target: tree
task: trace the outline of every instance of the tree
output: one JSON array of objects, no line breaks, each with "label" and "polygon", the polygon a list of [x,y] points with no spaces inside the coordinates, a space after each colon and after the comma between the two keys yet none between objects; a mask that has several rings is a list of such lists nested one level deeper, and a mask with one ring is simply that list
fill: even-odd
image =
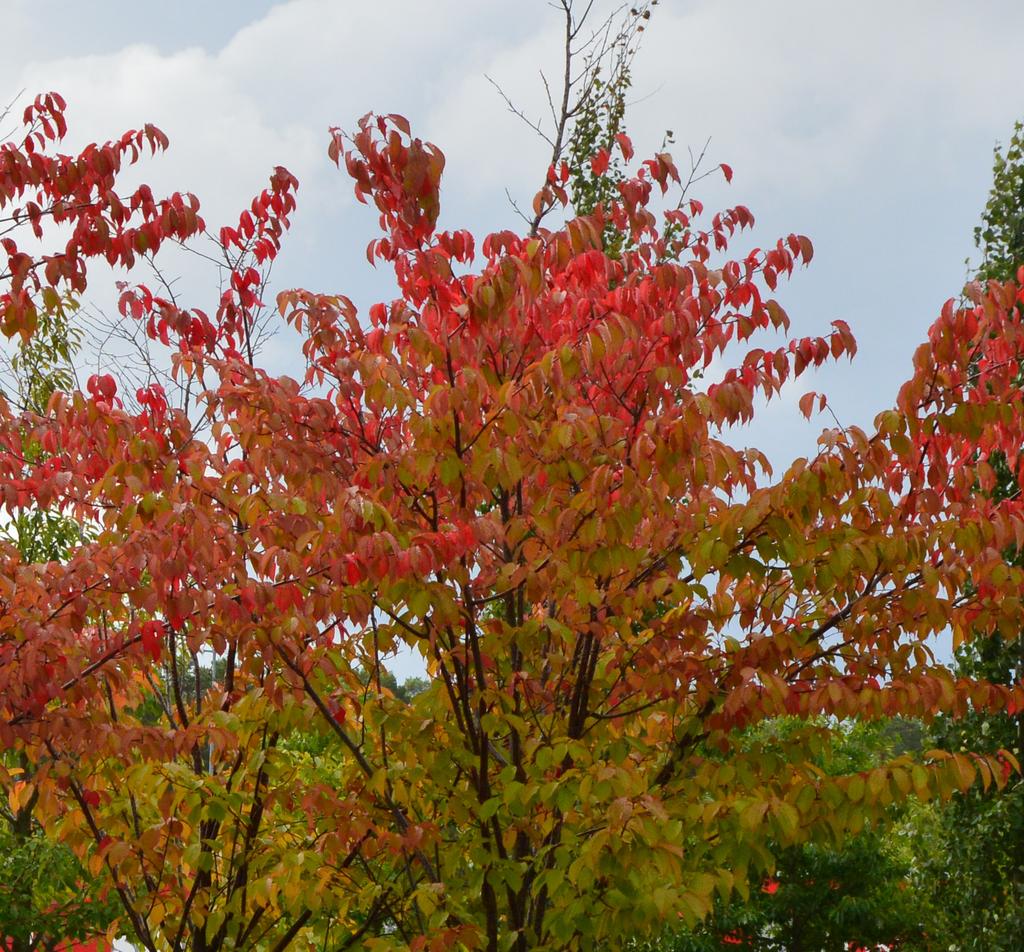
[{"label": "tree", "polygon": [[1007,281],[1014,278],[1024,256],[1024,124],[1017,122],[1008,144],[1003,150],[997,146],[994,152],[992,188],[982,216],[982,224],[975,229],[975,245],[982,251],[982,261],[976,275],[983,280]]},{"label": "tree", "polygon": [[[636,166],[612,202],[558,226],[485,237],[437,228],[443,155],[396,116],[366,116],[350,139],[335,130],[328,151],[378,212],[382,231],[367,253],[393,267],[399,296],[361,319],[345,296],[292,289],[277,296],[279,313],[302,334],[305,380],[271,376],[254,364],[250,330],[262,312],[263,263],[274,256],[294,203],[295,179],[281,169],[236,224],[214,233],[231,274],[213,315],[131,285],[120,298],[126,319],[140,320],[199,403],[194,419],[154,384],[128,403],[112,373],[51,399],[43,415],[0,404],[0,475],[10,516],[51,507],[97,529],[60,563],[27,563],[13,548],[0,552],[0,743],[37,763],[33,791],[51,828],[117,891],[129,927],[144,948],[278,948],[313,939],[330,947],[568,949],[614,944],[664,921],[697,922],[719,896],[758,888],[780,848],[828,836],[839,841],[884,817],[891,802],[1006,782],[998,755],[938,751],[839,776],[824,775],[814,761],[840,719],[1010,709],[1024,701],[1020,689],[953,675],[930,656],[928,639],[951,625],[959,639],[1016,626],[1023,572],[1000,555],[1024,530],[1020,499],[976,493],[994,478],[988,458],[1020,444],[1017,285],[974,287],[966,307],[946,306],[914,358],[914,374],[873,430],[825,430],[817,457],[797,461],[774,482],[762,453],[730,445],[727,431],[806,369],[855,351],[849,328],[757,347],[791,325],[771,292],[813,249],[800,235],[730,261],[721,256],[753,216],[740,205],[701,224],[695,199],[657,217],[652,201],[680,180],[667,153]],[[194,200],[115,202],[107,148],[76,164],[104,188],[75,203],[78,236],[57,256],[34,258],[8,246],[5,330],[32,338],[36,300],[70,275],[84,291],[86,256],[121,260],[204,232]],[[5,150],[0,190],[10,204],[30,187],[64,196],[70,162],[48,156],[62,106],[53,96],[36,103],[54,127]],[[401,643],[424,656],[431,686],[407,702],[383,687],[385,657]],[[224,680],[185,704],[177,657],[224,659]],[[805,729],[745,748],[743,730],[788,713]],[[168,670],[169,716],[157,727],[135,714]],[[553,166],[534,208],[554,209],[566,199],[567,164]],[[630,238],[621,255],[603,249],[609,226]],[[26,437],[50,454],[43,463],[22,454]],[[315,750],[306,740],[313,722],[324,738]]]}]

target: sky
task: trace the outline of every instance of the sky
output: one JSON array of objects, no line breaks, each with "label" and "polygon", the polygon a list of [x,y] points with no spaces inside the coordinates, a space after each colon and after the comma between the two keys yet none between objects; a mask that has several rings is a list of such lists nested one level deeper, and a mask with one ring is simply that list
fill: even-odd
[{"label": "sky", "polygon": [[[959,295],[991,177],[992,149],[1024,114],[1024,85],[1019,79],[1024,7],[1018,0],[861,0],[761,2],[754,0],[660,0],[636,62],[628,127],[640,157],[659,149],[666,129],[673,130],[680,159],[709,140],[708,163],[728,162],[736,172],[731,185],[710,177],[694,193],[711,209],[744,203],[758,217],[757,231],[736,252],[795,231],[812,237],[816,258],[779,294],[799,335],[825,333],[836,317],[849,322],[861,347],[856,359],[802,379],[737,439],[759,445],[778,465],[814,452],[816,435],[832,418],[803,421],[795,404],[806,390],[824,391],[841,423],[869,426],[875,413],[892,404],[916,349],[945,299]],[[354,201],[349,181],[326,158],[329,126],[352,129],[366,111],[402,113],[417,134],[438,144],[447,155],[442,222],[481,233],[517,226],[505,190],[527,205],[546,168],[545,145],[501,102],[488,76],[531,116],[541,117],[544,99],[539,71],[558,72],[560,17],[544,0],[283,0],[176,0],[174,4],[52,0],[0,0],[5,42],[0,100],[56,89],[69,101],[69,146],[109,138],[149,120],[169,134],[172,148],[139,171],[156,191],[189,190],[199,195],[209,225],[232,224],[277,164],[299,177],[299,209],[274,275],[275,291],[289,286],[344,292],[363,305],[394,295],[386,274],[370,269],[363,251],[375,233],[376,215]],[[217,290],[214,276],[193,261],[182,261],[177,276],[192,305],[211,310]],[[302,373],[295,342],[284,333],[270,345],[265,361],[277,372]]]}]

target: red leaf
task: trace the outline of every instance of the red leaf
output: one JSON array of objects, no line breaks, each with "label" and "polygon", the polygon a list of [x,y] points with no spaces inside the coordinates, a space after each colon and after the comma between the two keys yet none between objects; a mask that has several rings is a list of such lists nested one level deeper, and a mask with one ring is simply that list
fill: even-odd
[{"label": "red leaf", "polygon": [[801,397],[799,401],[799,408],[802,414],[808,419],[812,416],[814,402],[818,395],[814,392],[808,392]]},{"label": "red leaf", "polygon": [[161,655],[164,635],[164,628],[163,624],[157,621],[148,621],[143,624],[141,631],[141,642],[144,650],[148,652],[154,661],[158,661]]}]

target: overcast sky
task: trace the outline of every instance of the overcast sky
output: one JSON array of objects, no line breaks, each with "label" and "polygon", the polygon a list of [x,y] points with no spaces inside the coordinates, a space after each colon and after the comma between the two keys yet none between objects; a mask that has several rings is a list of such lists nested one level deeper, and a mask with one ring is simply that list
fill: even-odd
[{"label": "overcast sky", "polygon": [[[661,0],[634,70],[635,105],[628,126],[641,156],[659,148],[665,128],[674,130],[680,154],[711,139],[709,160],[734,166],[733,185],[708,179],[697,193],[711,209],[742,202],[758,217],[757,245],[794,230],[811,236],[817,257],[781,294],[798,334],[823,333],[835,317],[849,321],[861,347],[855,362],[807,378],[760,419],[749,439],[778,462],[811,453],[823,420],[803,422],[794,403],[806,389],[824,390],[841,422],[865,425],[894,398],[914,351],[943,302],[961,289],[973,234],[990,183],[992,148],[1024,113],[1019,51],[1024,43],[1024,4],[1016,0],[860,0],[856,2]],[[367,110],[404,113],[418,134],[437,143],[447,154],[444,224],[482,232],[516,226],[504,189],[528,202],[545,167],[542,142],[506,110],[484,74],[539,117],[544,95],[537,70],[557,71],[559,18],[544,0],[177,0],[173,4],[53,0],[0,0],[4,29],[3,100],[55,88],[69,100],[70,143],[77,146],[152,120],[172,138],[170,152],[145,166],[142,176],[159,190],[182,189],[198,193],[210,225],[230,224],[277,164],[286,165],[301,181],[295,227],[275,275],[275,285],[345,292],[361,303],[392,294],[384,275],[370,271],[362,252],[374,233],[375,215],[354,201],[348,181],[326,158],[328,126],[352,127]],[[208,310],[217,293],[210,274],[183,267],[182,284]],[[299,373],[290,342],[283,336],[266,356],[275,369]]]}]

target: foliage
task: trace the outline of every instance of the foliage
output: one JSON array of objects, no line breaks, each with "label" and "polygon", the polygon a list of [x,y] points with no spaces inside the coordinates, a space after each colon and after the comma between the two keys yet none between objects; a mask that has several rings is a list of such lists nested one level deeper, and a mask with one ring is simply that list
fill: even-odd
[{"label": "foliage", "polygon": [[[75,383],[73,361],[81,342],[81,331],[70,324],[75,302],[70,298],[62,299],[52,294],[47,296],[48,306],[38,316],[34,333],[30,338],[21,340],[9,359],[5,381],[13,391],[10,397],[24,410],[37,414],[44,413],[53,392],[70,390]],[[18,547],[23,559],[28,562],[39,562],[64,558],[72,546],[82,540],[82,528],[75,522],[43,507],[18,513],[0,529],[0,535]],[[23,440],[22,452],[35,462],[41,462],[44,457],[39,445]]]},{"label": "foliage", "polygon": [[[34,813],[36,798],[20,796],[32,779],[32,766],[24,756],[0,750],[0,759],[14,783],[3,788],[0,806],[0,934],[11,951],[62,948],[68,939],[83,939],[103,932],[116,914],[110,899],[86,885],[85,871],[69,848],[46,838]],[[40,311],[33,336],[20,340],[8,359],[4,382],[11,388],[11,396],[26,413],[43,414],[53,394],[59,390],[68,390],[75,384],[73,361],[81,342],[81,332],[70,323],[75,310],[74,298],[47,295],[47,307]],[[0,535],[15,547],[22,562],[35,563],[65,559],[72,547],[86,539],[83,529],[77,522],[47,508],[21,511],[0,528]],[[47,456],[32,439],[22,439],[21,453],[36,466],[45,464]]]},{"label": "foliage", "polygon": [[[972,790],[956,797],[950,807],[929,819],[935,828],[916,832],[922,853],[921,880],[945,918],[944,930],[953,948],[968,950],[1009,950],[1019,947],[1024,921],[1024,785],[1007,760],[1004,766],[1008,783],[999,792]],[[977,271],[979,280],[1007,280],[1024,264],[1024,127],[1017,123],[1007,147],[995,151],[992,189],[974,238],[984,257]],[[933,731],[936,744],[948,750],[1009,750],[1017,761],[1024,750],[1024,715],[1012,712],[973,712],[958,720],[939,718]],[[1018,616],[1014,625],[957,647],[956,670],[963,675],[1006,685],[1020,685],[1024,676],[1024,648]],[[992,460],[995,479],[983,490],[999,500],[1019,493],[1016,471],[1021,464],[1020,444]],[[1002,549],[1008,565],[1020,567],[1024,562],[1019,538]]]},{"label": "foliage", "polygon": [[[575,215],[590,215],[600,206],[610,205],[619,197],[618,187],[626,177],[625,159],[616,142],[626,134],[625,121],[628,94],[632,83],[631,68],[643,31],[657,0],[631,9],[632,17],[611,43],[609,53],[593,66],[591,82],[580,98],[565,152],[565,159],[569,173],[569,196]],[[620,257],[628,242],[628,232],[616,230],[609,222],[603,237],[604,252],[612,257]]]},{"label": "foliage", "polygon": [[747,902],[722,906],[708,923],[693,933],[677,934],[652,946],[659,952],[714,952],[724,949],[787,952],[845,952],[852,948],[869,948],[898,943],[903,949],[922,932],[922,911],[915,896],[907,890],[908,859],[888,843],[880,833],[860,834],[839,850],[815,843],[784,851],[775,877],[768,878]]},{"label": "foliage", "polygon": [[[716,901],[714,914],[693,930],[670,931],[666,936],[641,947],[656,952],[709,952],[726,948],[757,950],[836,950],[842,952],[854,947],[873,948],[883,945],[904,948],[928,948],[925,929],[935,931],[923,894],[914,888],[912,843],[908,835],[894,836],[891,830],[865,829],[839,846],[826,842],[810,842],[780,850],[774,872],[744,901]],[[833,738],[834,746],[816,761],[829,775],[871,771],[903,749],[906,733],[919,733],[912,721],[857,722]],[[763,736],[799,729],[799,723],[785,719],[760,726],[752,733]]]},{"label": "foliage", "polygon": [[994,152],[992,187],[982,217],[982,224],[975,229],[975,243],[982,253],[982,261],[977,273],[980,279],[1012,280],[1024,259],[1024,124],[1017,122],[1009,142],[1004,149],[997,147]]},{"label": "foliage", "polygon": [[[840,846],[806,843],[779,851],[775,876],[746,900],[716,901],[713,915],[693,931],[670,930],[665,937],[639,945],[662,952],[735,947],[795,950],[870,946],[923,937],[923,893],[911,890],[905,839],[898,851],[892,838],[867,829]],[[615,147],[616,137],[624,133],[627,98],[631,85],[631,66],[639,34],[621,34],[606,77],[598,73],[576,117],[567,152],[571,205],[577,214],[591,213],[598,205],[612,202],[626,176],[622,155]],[[920,751],[920,724],[898,718],[885,722],[867,722],[838,737],[838,747],[818,762],[833,775],[875,768],[888,756],[905,752],[908,735],[915,751]],[[609,227],[603,237],[606,254],[618,257],[628,246],[628,236]],[[786,720],[764,724],[753,733],[785,729]],[[632,11],[640,20],[639,31],[650,15],[648,6]],[[702,178],[695,159],[686,187]]]},{"label": "foliage", "polygon": [[919,815],[908,826],[916,859],[914,880],[917,891],[935,912],[932,933],[943,938],[942,949],[1007,952],[1018,948],[1022,925],[1021,903],[1024,896],[1019,858],[1024,801],[1019,781],[997,796],[968,795],[946,810],[932,809]]},{"label": "foliage", "polygon": [[86,890],[83,895],[83,872],[80,864],[68,848],[52,842],[42,835],[18,836],[8,824],[0,828],[0,932],[13,952],[63,948],[68,940],[82,940],[103,932],[117,911],[108,899]]},{"label": "foliage", "polygon": [[[629,94],[632,86],[632,64],[659,0],[649,0],[629,8],[629,14],[615,31],[605,28],[604,44],[598,44],[600,55],[590,55],[585,62],[579,97],[571,111],[572,124],[563,150],[556,149],[555,159],[566,179],[568,200],[576,216],[586,216],[619,200],[621,186],[626,180],[632,149],[625,125]],[[677,196],[676,210],[682,210],[691,186],[719,170],[731,181],[732,171],[727,164],[701,170],[701,164],[707,149],[707,144],[699,156],[690,155],[691,169]],[[635,250],[629,231],[618,229],[609,218],[602,236],[603,250],[609,257],[620,258],[624,252]],[[682,222],[671,217],[665,220],[663,236],[668,242],[686,228]],[[666,130],[662,148],[674,143],[674,132]],[[669,153],[661,153],[655,160],[673,161]]]},{"label": "foliage", "polygon": [[[128,404],[114,375],[98,375],[34,413],[0,402],[0,476],[6,513],[53,509],[97,530],[59,561],[27,562],[13,546],[0,550],[0,744],[30,757],[39,815],[120,898],[127,927],[144,948],[283,948],[295,941],[335,947],[571,949],[616,945],[664,920],[694,925],[720,897],[756,891],[788,846],[838,842],[885,819],[893,803],[1006,782],[998,755],[937,751],[831,776],[816,763],[845,718],[1012,710],[1022,691],[952,674],[930,657],[928,639],[950,626],[962,639],[1015,626],[1024,572],[1000,554],[1024,533],[1021,500],[977,493],[994,479],[988,457],[1021,444],[1020,385],[1007,363],[1021,341],[1015,284],[976,288],[966,307],[946,306],[914,358],[914,374],[872,432],[825,430],[818,454],[773,479],[763,453],[730,445],[727,431],[809,368],[854,352],[854,339],[841,321],[825,336],[794,337],[773,289],[813,252],[801,235],[728,261],[728,245],[754,219],[742,205],[702,221],[695,199],[655,216],[652,197],[682,184],[667,153],[633,167],[612,203],[557,227],[485,237],[437,229],[443,155],[396,116],[366,116],[350,139],[335,131],[328,150],[379,214],[382,233],[367,253],[393,267],[399,296],[360,319],[347,297],[293,289],[277,296],[279,312],[303,337],[304,381],[272,376],[253,364],[250,330],[262,311],[265,277],[293,209],[296,181],[282,168],[236,223],[209,233],[191,197],[116,196],[114,177],[144,143],[165,144],[152,127],[73,158],[50,153],[62,133],[63,102],[50,95],[29,108],[27,139],[2,146],[0,196],[18,222],[70,221],[74,235],[58,252],[31,258],[5,237],[4,330],[30,340],[57,286],[84,291],[87,268],[104,259],[127,266],[167,241],[202,236],[220,243],[229,272],[215,309],[187,309],[143,286],[126,286],[120,304],[200,397],[195,420],[153,383]],[[405,701],[378,674],[399,644],[422,654],[431,685]],[[552,168],[535,208],[553,210],[567,200],[563,171]],[[751,744],[749,731],[787,714],[800,729]],[[225,674],[205,691],[194,673],[205,657],[223,660]],[[167,699],[160,725],[136,715],[154,694]],[[620,255],[603,247],[609,227],[631,242]],[[190,666],[199,686],[188,698],[181,687]],[[306,743],[312,723],[327,741]],[[26,438],[46,455],[25,456]]]}]

